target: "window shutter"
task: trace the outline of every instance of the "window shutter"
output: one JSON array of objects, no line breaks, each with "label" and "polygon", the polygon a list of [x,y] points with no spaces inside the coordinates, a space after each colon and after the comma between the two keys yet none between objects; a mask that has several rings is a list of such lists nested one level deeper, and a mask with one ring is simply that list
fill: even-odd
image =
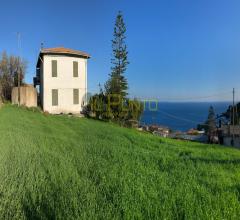
[{"label": "window shutter", "polygon": [[58,90],[56,89],[52,89],[52,106],[58,106]]},{"label": "window shutter", "polygon": [[73,77],[78,77],[78,62],[77,61],[73,61]]},{"label": "window shutter", "polygon": [[57,60],[52,60],[52,77],[57,77]]},{"label": "window shutter", "polygon": [[79,89],[73,89],[73,103],[75,104],[79,104]]}]

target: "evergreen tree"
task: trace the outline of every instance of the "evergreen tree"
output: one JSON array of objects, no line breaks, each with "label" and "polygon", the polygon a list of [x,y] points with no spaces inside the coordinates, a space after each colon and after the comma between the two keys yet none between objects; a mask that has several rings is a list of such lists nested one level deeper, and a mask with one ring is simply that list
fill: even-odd
[{"label": "evergreen tree", "polygon": [[128,63],[129,65],[127,54],[128,56],[127,47],[125,41],[126,37],[125,36],[126,29],[122,14],[123,13],[119,12],[116,18],[112,43],[112,48],[113,52],[111,61],[112,65],[111,69],[111,73],[108,80],[105,85],[106,94],[110,94],[119,95],[124,99],[127,95],[128,84],[124,74],[127,68]]},{"label": "evergreen tree", "polygon": [[210,106],[208,116],[208,118],[206,122],[207,133],[210,134],[211,134],[215,131],[216,127],[216,121],[214,109],[212,106]]},{"label": "evergreen tree", "polygon": [[102,90],[100,85],[100,92],[91,97],[87,107],[86,105],[83,113],[88,117],[91,117],[102,120],[109,120],[114,121],[122,125],[131,127],[137,126],[140,118],[143,111],[143,105],[140,101],[127,98],[128,92],[127,94],[128,86],[127,80],[124,75],[126,71],[128,63],[128,54],[127,47],[125,41],[126,37],[125,36],[126,29],[123,18],[123,17],[120,11],[116,18],[112,43],[112,54],[111,65],[112,63],[111,72],[109,78],[105,84],[105,91]]}]

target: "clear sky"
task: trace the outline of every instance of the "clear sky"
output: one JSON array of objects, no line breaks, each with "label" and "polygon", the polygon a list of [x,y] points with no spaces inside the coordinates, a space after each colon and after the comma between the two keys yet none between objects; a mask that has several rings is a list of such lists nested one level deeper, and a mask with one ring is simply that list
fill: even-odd
[{"label": "clear sky", "polygon": [[[146,98],[156,98],[167,101],[182,100],[200,101],[211,100],[226,100],[231,98],[231,89],[235,86],[237,93],[237,98],[240,97],[240,0],[155,0],[142,1],[128,0],[72,0],[58,1],[50,0],[12,1],[1,1],[0,10],[0,51],[6,50],[9,54],[18,54],[16,32],[21,32],[22,55],[28,62],[28,69],[25,81],[31,83],[34,75],[36,62],[41,42],[43,42],[45,47],[53,47],[62,46],[85,51],[91,54],[88,67],[88,84],[90,93],[98,91],[98,83],[104,84],[110,71],[111,47],[111,42],[115,18],[118,10],[122,10],[127,28],[127,41],[130,65],[126,73],[130,88],[129,92],[131,96]],[[213,96],[206,99],[197,97],[204,97]]]}]

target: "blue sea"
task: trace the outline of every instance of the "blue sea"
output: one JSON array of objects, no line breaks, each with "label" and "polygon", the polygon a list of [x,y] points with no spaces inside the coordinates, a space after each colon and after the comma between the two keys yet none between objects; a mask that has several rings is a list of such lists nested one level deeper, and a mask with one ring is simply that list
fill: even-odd
[{"label": "blue sea", "polygon": [[144,113],[141,118],[141,124],[148,125],[152,124],[163,125],[168,127],[173,130],[178,131],[186,131],[192,128],[196,128],[197,124],[205,122],[207,118],[208,114],[208,110],[211,105],[214,107],[215,113],[216,115],[225,112],[231,103],[229,102],[189,102],[185,103],[179,102],[175,103],[171,102],[159,102],[157,103],[145,103]]}]

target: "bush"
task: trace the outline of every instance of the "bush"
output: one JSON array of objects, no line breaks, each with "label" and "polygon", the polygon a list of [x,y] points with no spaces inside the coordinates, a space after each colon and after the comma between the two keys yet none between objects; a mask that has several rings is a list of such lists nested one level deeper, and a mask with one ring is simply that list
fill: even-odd
[{"label": "bush", "polygon": [[90,105],[85,105],[87,106],[84,106],[81,112],[81,114],[85,115],[84,116],[89,118],[91,113],[91,110]]},{"label": "bush", "polygon": [[47,111],[44,111],[43,114],[45,116],[49,116],[51,114]]},{"label": "bush", "polygon": [[105,95],[102,93],[98,94],[96,94],[90,98],[88,105],[84,107],[83,111],[81,112],[87,117],[89,117],[106,121],[111,121],[116,122],[124,126],[131,127],[136,127],[143,111],[143,104],[139,101],[136,99],[133,100],[129,99],[124,99],[120,96],[112,95]]},{"label": "bush", "polygon": [[27,110],[34,112],[42,112],[41,108],[39,107],[27,107]]}]

